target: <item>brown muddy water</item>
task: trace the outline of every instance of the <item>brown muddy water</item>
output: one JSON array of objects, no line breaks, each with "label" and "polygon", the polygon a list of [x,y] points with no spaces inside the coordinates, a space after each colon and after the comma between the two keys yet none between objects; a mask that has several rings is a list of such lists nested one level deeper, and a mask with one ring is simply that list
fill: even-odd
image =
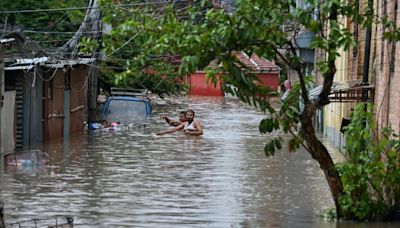
[{"label": "brown muddy water", "polygon": [[[164,105],[153,105],[153,115],[146,123],[146,127],[110,132],[85,133],[72,137],[64,143],[53,143],[42,147],[50,155],[50,165],[40,168],[23,168],[15,169],[5,168],[0,171],[0,201],[4,202],[6,223],[10,226],[17,221],[39,218],[51,218],[67,215],[74,218],[75,227],[275,227],[400,227],[400,224],[380,223],[375,224],[334,222],[325,221],[319,217],[324,211],[334,206],[326,181],[316,162],[303,150],[293,153],[282,150],[272,157],[266,157],[262,150],[269,137],[258,133],[258,125],[263,116],[259,111],[234,99],[199,97],[186,97],[166,100]],[[179,110],[193,109],[202,124],[205,134],[201,137],[189,137],[180,132],[164,136],[156,136],[155,133],[168,128],[167,124],[160,120],[160,115],[164,114],[177,118]]]}]

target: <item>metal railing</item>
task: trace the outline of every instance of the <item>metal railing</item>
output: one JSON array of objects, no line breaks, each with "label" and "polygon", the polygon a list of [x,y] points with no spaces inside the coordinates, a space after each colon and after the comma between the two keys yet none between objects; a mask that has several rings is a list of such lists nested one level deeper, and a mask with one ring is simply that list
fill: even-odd
[{"label": "metal railing", "polygon": [[120,88],[112,87],[110,92],[111,96],[125,96],[142,97],[146,97],[147,99],[149,92],[149,90],[145,89],[138,89],[124,88]]}]

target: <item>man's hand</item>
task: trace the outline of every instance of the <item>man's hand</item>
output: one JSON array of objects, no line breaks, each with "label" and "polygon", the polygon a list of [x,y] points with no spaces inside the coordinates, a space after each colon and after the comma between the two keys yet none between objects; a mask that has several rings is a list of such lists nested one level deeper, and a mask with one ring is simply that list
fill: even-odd
[{"label": "man's hand", "polygon": [[160,117],[163,121],[164,119],[169,125],[171,121],[169,118],[169,117],[163,115]]}]

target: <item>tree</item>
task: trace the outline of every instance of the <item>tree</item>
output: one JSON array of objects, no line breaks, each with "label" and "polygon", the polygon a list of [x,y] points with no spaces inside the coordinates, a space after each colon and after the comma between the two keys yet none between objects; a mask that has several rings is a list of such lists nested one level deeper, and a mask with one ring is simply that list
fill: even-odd
[{"label": "tree", "polygon": [[[133,28],[135,25],[127,23],[127,19],[133,16],[132,13],[134,9],[146,8],[153,13],[157,14],[161,14],[163,7],[169,5],[161,2],[146,2],[134,0],[116,1],[109,1],[100,1],[104,17],[105,27],[112,27],[111,32],[103,34],[103,48],[104,54],[101,81],[110,86],[115,86],[128,87],[142,89],[147,89],[161,97],[165,95],[180,94],[185,91],[187,87],[182,83],[183,77],[179,76],[177,71],[179,60],[179,56],[168,53],[162,56],[158,55],[148,55],[146,62],[142,59],[135,59],[135,56],[139,56],[144,50],[141,44],[143,42],[140,35],[141,31]],[[90,49],[92,45],[86,45],[82,43],[82,47]],[[143,67],[138,67],[138,64],[143,65]],[[183,5],[178,7],[185,7]]]},{"label": "tree", "polygon": [[[324,173],[334,199],[338,217],[342,215],[339,200],[344,191],[341,178],[326,148],[316,136],[312,120],[316,110],[329,103],[329,95],[336,70],[335,61],[339,55],[339,49],[346,50],[355,43],[349,30],[341,24],[340,19],[346,17],[363,26],[370,27],[373,21],[372,12],[367,10],[362,16],[358,11],[358,1],[346,1],[328,0],[324,1],[308,0],[303,8],[297,7],[295,1],[287,0],[242,0],[237,2],[235,11],[229,13],[219,7],[211,7],[208,1],[198,1],[184,8],[177,9],[175,4],[154,7],[140,6],[128,10],[130,16],[122,19],[116,14],[105,13],[107,21],[113,18],[119,19],[119,26],[113,28],[113,33],[135,37],[132,42],[142,50],[133,54],[132,60],[126,70],[132,72],[140,72],[145,68],[166,62],[165,57],[179,56],[180,62],[177,71],[178,75],[185,75],[199,69],[206,68],[209,79],[215,82],[217,75],[221,77],[225,91],[233,94],[250,104],[261,108],[268,116],[260,122],[260,132],[265,133],[281,130],[292,135],[289,145],[289,150],[294,151],[302,145],[319,164]],[[253,53],[268,59],[281,59],[299,74],[299,81],[280,109],[276,110],[271,106],[269,98],[276,94],[269,89],[259,85],[255,74],[240,63],[233,53],[244,50],[250,57]],[[296,54],[293,38],[284,32],[282,27],[288,23],[295,24],[296,28],[309,30],[316,34],[312,46],[326,52],[326,57],[318,61],[318,68],[322,73],[324,78],[322,90],[315,99],[311,99],[308,94],[312,80],[301,67],[302,61]],[[266,154],[273,154],[275,150],[281,148],[280,138],[275,138],[265,146]],[[104,0],[103,4],[111,2]]]},{"label": "tree", "polygon": [[[7,32],[3,35],[14,32],[20,32],[31,39],[50,51],[54,51],[54,48],[60,46],[68,40],[72,34],[79,26],[84,16],[84,9],[74,10],[51,11],[52,9],[68,8],[75,7],[84,7],[87,0],[73,0],[69,1],[55,0],[45,0],[41,1],[29,0],[15,0],[13,1],[0,1],[0,7],[2,10],[0,16],[0,24],[3,25],[2,31]],[[30,12],[18,12],[24,9],[45,9],[50,11]],[[15,12],[6,13],[13,10]]]}]

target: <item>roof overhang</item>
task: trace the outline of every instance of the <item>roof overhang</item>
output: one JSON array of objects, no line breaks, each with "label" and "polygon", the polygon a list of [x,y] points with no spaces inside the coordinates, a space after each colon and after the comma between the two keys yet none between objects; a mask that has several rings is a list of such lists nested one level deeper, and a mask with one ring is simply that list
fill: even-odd
[{"label": "roof overhang", "polygon": [[13,38],[9,38],[5,39],[0,39],[0,44],[11,43],[9,42],[13,42],[16,40]]},{"label": "roof overhang", "polygon": [[8,71],[15,70],[30,70],[35,66],[33,65],[24,65],[20,66],[11,66],[5,67],[6,72],[8,69]]},{"label": "roof overhang", "polygon": [[[354,102],[363,102],[361,101],[369,102],[373,102],[373,97],[375,88],[375,84],[367,84],[357,80],[356,81],[338,82],[334,82],[331,88],[329,97],[331,102],[339,102],[343,103]],[[314,88],[309,91],[309,100],[316,100],[321,92],[322,90],[322,85],[321,85]]]},{"label": "roof overhang", "polygon": [[63,68],[67,66],[83,65],[87,65],[95,61],[97,59],[93,58],[79,58],[75,60],[58,60],[57,62],[53,62],[52,60],[47,57],[43,56],[45,57],[41,57],[29,59],[15,59],[14,63],[5,67],[5,70],[30,70],[33,68],[37,65],[40,67],[52,68],[56,69]]}]

